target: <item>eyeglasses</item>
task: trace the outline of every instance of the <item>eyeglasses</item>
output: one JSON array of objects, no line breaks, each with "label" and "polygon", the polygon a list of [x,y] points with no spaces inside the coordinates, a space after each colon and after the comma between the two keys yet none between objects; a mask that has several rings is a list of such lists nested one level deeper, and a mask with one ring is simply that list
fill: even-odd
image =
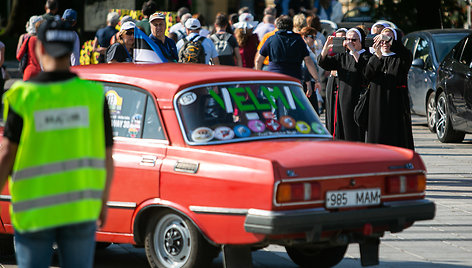
[{"label": "eyeglasses", "polygon": [[314,39],[314,36],[312,35],[307,35],[305,36],[313,39]]},{"label": "eyeglasses", "polygon": [[347,38],[346,40],[350,42],[355,42],[359,39],[351,39]]},{"label": "eyeglasses", "polygon": [[125,34],[129,36],[134,35],[134,31],[126,31]]}]

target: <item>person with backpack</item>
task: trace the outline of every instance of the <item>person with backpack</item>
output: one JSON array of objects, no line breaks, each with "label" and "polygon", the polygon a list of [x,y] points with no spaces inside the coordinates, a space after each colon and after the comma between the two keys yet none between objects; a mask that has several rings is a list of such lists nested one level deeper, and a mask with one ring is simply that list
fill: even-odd
[{"label": "person with backpack", "polygon": [[177,49],[179,52],[179,62],[186,63],[197,63],[210,64],[210,60],[213,65],[219,65],[218,53],[212,41],[209,39],[199,35],[201,25],[199,20],[195,18],[189,18],[185,23],[185,25],[187,36],[179,41],[177,44]]},{"label": "person with backpack", "polygon": [[36,44],[37,40],[37,34],[36,36],[37,29],[43,20],[42,16],[32,16],[29,21],[31,28],[29,32],[30,36],[24,40],[16,56],[17,59],[20,63],[20,70],[23,74],[23,80],[26,81],[35,76],[41,72],[41,66],[39,61],[36,56],[35,51]]},{"label": "person with backpack", "polygon": [[[228,17],[223,13],[218,13],[216,17],[215,23],[215,27],[216,33],[210,36],[210,40],[211,39],[215,45],[216,49],[218,53],[218,58],[221,65],[237,66],[242,67],[242,61],[241,56],[239,52],[239,46],[236,39],[232,34],[227,32],[228,22]],[[236,63],[234,62],[236,58]]]}]

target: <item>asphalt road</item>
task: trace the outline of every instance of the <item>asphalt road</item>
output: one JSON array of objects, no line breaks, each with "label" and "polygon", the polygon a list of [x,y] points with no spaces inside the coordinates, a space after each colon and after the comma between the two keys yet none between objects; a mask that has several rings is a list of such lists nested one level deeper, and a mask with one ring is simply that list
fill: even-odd
[{"label": "asphalt road", "polygon": [[[435,134],[429,132],[423,117],[413,116],[413,130],[416,150],[421,156],[427,167],[428,173],[427,198],[433,200],[437,207],[436,217],[432,220],[419,222],[405,231],[395,234],[388,233],[381,239],[380,252],[380,264],[372,267],[442,267],[447,268],[472,267],[472,135],[468,135],[462,144],[442,144],[436,138]],[[100,268],[148,267],[144,249],[126,245],[114,244],[107,248],[96,252],[95,267]],[[253,253],[253,263],[255,268],[289,268],[297,266],[291,262],[283,247],[271,246]],[[345,257],[341,263],[336,266],[340,268],[361,267],[358,245],[350,245]],[[0,262],[6,267],[16,267],[14,256],[0,258]],[[223,268],[221,255],[214,261],[211,268]],[[56,258],[54,267],[58,267]]]}]

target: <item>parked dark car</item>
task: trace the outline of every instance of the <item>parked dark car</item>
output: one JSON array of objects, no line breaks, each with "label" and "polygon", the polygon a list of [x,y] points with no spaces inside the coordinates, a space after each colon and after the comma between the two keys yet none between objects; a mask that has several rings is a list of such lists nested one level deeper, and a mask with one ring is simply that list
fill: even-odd
[{"label": "parked dark car", "polygon": [[443,143],[450,142],[462,142],[466,133],[472,133],[472,33],[461,40],[444,59],[440,65],[438,71],[436,106],[437,110],[436,117],[436,131],[438,139]]},{"label": "parked dark car", "polygon": [[451,49],[463,38],[472,32],[471,30],[461,29],[436,29],[432,30],[426,30],[413,32],[406,35],[403,40],[405,45],[413,54],[413,61],[408,76],[408,85],[411,102],[411,109],[412,113],[428,117],[427,118],[428,127],[431,132],[435,132],[435,123],[436,105],[435,101],[436,95],[435,93],[437,77],[437,70],[440,63]]}]

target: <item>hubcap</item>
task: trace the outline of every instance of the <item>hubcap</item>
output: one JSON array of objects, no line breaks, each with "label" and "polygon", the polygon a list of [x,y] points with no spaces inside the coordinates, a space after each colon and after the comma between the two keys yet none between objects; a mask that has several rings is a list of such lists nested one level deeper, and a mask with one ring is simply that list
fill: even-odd
[{"label": "hubcap", "polygon": [[182,267],[188,259],[191,251],[190,240],[191,239],[188,227],[184,220],[180,216],[173,214],[168,214],[161,218],[156,226],[153,242],[154,241],[156,254],[160,262],[166,266],[164,267],[173,268]]},{"label": "hubcap", "polygon": [[431,128],[435,126],[436,116],[436,108],[435,101],[433,97],[430,97],[429,100],[427,107],[427,110],[428,124]]},{"label": "hubcap", "polygon": [[436,125],[437,135],[441,138],[444,136],[445,132],[447,116],[446,111],[446,104],[445,99],[442,95],[438,100],[437,106],[436,117],[437,118]]}]

